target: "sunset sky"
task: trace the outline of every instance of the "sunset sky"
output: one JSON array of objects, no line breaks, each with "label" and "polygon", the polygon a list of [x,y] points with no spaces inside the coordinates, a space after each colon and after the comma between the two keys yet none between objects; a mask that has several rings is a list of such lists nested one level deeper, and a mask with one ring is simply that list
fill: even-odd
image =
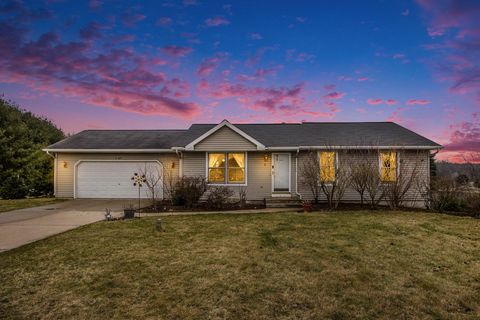
[{"label": "sunset sky", "polygon": [[189,0],[153,1],[136,4],[132,1],[4,1],[0,1],[0,93],[36,114],[46,116],[67,133],[73,133],[86,129],[141,129],[186,128],[192,123],[217,123],[225,118],[234,123],[257,122],[344,121],[394,121],[446,146],[438,158],[459,161],[465,156],[480,150],[480,0],[470,1],[421,0],[417,1],[216,1]]}]

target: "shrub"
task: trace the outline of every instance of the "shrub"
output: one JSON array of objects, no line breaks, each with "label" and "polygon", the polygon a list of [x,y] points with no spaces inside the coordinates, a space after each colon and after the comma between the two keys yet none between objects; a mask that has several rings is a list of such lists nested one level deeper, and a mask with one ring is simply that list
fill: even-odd
[{"label": "shrub", "polygon": [[208,195],[206,199],[206,205],[208,208],[217,209],[221,209],[225,207],[229,202],[229,199],[234,193],[232,189],[228,187],[222,186],[218,186],[214,187],[211,187],[209,190]]},{"label": "shrub", "polygon": [[455,183],[452,179],[444,178],[439,178],[434,181],[432,185],[434,189],[431,194],[431,209],[441,212],[448,211],[454,211],[458,212],[466,210],[466,205],[465,201],[462,196],[461,192],[456,188]]},{"label": "shrub", "polygon": [[171,191],[171,199],[173,205],[178,205],[185,206],[190,208],[196,205],[201,197],[205,192],[207,188],[206,180],[202,177],[182,177],[175,183]]}]

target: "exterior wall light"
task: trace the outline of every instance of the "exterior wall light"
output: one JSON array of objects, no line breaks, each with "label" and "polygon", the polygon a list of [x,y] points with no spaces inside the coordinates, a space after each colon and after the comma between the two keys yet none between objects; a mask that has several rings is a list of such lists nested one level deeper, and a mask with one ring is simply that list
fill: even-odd
[{"label": "exterior wall light", "polygon": [[173,160],[171,163],[171,168],[174,169],[175,167],[175,163]]},{"label": "exterior wall light", "polygon": [[62,164],[63,168],[67,168],[68,164],[66,161],[63,161]]},{"label": "exterior wall light", "polygon": [[265,167],[267,164],[269,159],[269,155],[268,153],[264,153],[263,158]]}]

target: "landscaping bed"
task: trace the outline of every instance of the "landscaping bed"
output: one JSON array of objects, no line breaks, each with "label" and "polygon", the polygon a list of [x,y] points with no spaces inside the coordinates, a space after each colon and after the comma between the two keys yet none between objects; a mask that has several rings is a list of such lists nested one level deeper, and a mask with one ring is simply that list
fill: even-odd
[{"label": "landscaping bed", "polygon": [[96,223],[0,254],[0,313],[3,318],[88,318],[239,319],[370,319],[374,318],[395,319],[427,318],[446,319],[478,319],[480,305],[480,220],[432,213],[389,211],[366,211],[231,215],[200,215],[162,217],[166,232],[155,232],[155,218],[148,218]]}]

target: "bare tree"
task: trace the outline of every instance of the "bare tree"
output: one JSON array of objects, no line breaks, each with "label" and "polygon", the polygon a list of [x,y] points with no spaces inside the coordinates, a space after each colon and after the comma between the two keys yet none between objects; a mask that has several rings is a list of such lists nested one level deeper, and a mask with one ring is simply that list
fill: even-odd
[{"label": "bare tree", "polygon": [[319,162],[318,155],[315,151],[309,151],[306,155],[303,161],[300,163],[299,172],[304,184],[309,188],[315,203],[318,203],[319,198],[321,190],[319,181],[320,175],[320,166]]},{"label": "bare tree", "polygon": [[[376,208],[380,202],[384,198],[384,194],[382,186],[382,182],[380,172],[377,161],[367,161],[363,169],[365,170],[365,188],[367,192],[369,200],[370,205],[372,209]],[[370,153],[374,152],[378,158],[378,150],[372,150],[368,152]]]},{"label": "bare tree", "polygon": [[247,188],[245,187],[240,187],[238,188],[239,202],[241,207],[245,206],[247,201]]},{"label": "bare tree", "polygon": [[144,183],[147,187],[149,196],[150,196],[152,208],[157,211],[157,201],[161,192],[162,192],[163,182],[162,183],[163,178],[162,174],[164,170],[163,169],[163,165],[161,162],[160,165],[147,164],[142,168],[140,170],[140,175],[144,176]]},{"label": "bare tree", "polygon": [[[327,203],[330,209],[336,209],[341,201],[344,195],[346,190],[350,184],[350,174],[348,168],[344,163],[340,164],[340,160],[339,157],[340,153],[334,152],[334,158],[335,167],[333,179],[326,179],[322,178],[320,173],[320,184],[322,192],[326,195]],[[325,152],[333,152],[328,150]],[[321,164],[320,165],[320,172],[321,170]]]},{"label": "bare tree", "polygon": [[355,191],[359,193],[361,206],[365,205],[364,204],[365,194],[367,190],[368,185],[369,175],[371,174],[372,162],[369,156],[369,151],[361,151],[359,152],[351,153],[352,158],[350,161],[350,183],[352,187]]},{"label": "bare tree", "polygon": [[406,163],[408,162],[402,159],[400,163],[401,167],[400,170],[397,170],[397,174],[394,181],[384,182],[382,183],[382,187],[385,199],[388,204],[390,208],[395,209],[403,206],[408,196],[409,191],[411,191],[418,183],[419,176],[420,170],[420,161],[416,160],[420,157],[415,156],[415,160],[411,163]]}]

